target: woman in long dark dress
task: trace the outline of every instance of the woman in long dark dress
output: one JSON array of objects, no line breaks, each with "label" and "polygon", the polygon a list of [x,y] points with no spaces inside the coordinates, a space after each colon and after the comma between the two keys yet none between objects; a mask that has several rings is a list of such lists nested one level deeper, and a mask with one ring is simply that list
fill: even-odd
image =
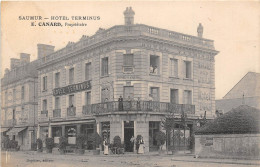
[{"label": "woman in long dark dress", "polygon": [[119,111],[123,111],[123,99],[121,95],[120,98],[118,100],[119,104],[118,102],[118,109]]}]

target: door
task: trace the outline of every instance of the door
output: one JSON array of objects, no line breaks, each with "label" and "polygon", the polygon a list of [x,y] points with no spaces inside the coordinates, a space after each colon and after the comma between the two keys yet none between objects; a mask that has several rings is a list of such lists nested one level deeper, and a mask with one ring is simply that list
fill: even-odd
[{"label": "door", "polygon": [[134,135],[134,121],[124,121],[124,137],[125,151],[128,152],[133,152],[134,150],[134,142],[131,141],[131,139]]}]

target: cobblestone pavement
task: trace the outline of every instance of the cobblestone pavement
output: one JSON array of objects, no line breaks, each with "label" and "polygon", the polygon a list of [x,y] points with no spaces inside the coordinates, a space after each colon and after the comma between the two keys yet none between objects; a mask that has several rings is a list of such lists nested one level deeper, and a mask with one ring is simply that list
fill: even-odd
[{"label": "cobblestone pavement", "polygon": [[209,159],[195,159],[190,156],[180,156],[174,157],[171,155],[138,155],[134,154],[116,155],[95,155],[56,155],[43,153],[31,152],[23,152],[1,152],[1,166],[4,167],[67,167],[102,167],[113,167],[117,166],[124,167],[134,166],[135,167],[187,167],[203,167],[201,166],[210,167],[223,167],[252,166],[259,166],[259,161],[239,160],[231,160]]}]

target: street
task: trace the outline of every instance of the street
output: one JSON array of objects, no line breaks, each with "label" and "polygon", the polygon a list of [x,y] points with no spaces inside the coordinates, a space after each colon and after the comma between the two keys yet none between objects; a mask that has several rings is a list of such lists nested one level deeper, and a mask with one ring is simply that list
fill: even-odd
[{"label": "street", "polygon": [[179,167],[188,166],[199,167],[203,166],[210,167],[219,167],[252,166],[259,166],[259,161],[253,160],[239,160],[203,159],[196,159],[191,156],[179,156],[175,157],[171,155],[138,155],[134,154],[116,155],[95,155],[56,155],[43,153],[31,152],[23,152],[2,152],[1,165],[3,167],[53,167],[90,167],[94,166],[101,167],[113,167],[117,166],[124,167],[132,166],[139,167]]}]

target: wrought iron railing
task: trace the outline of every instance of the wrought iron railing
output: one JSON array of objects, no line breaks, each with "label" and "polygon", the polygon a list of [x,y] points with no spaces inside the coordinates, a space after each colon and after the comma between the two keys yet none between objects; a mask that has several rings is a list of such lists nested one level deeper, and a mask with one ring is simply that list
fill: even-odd
[{"label": "wrought iron railing", "polygon": [[187,114],[195,114],[195,106],[190,104],[176,104],[164,102],[150,101],[126,101],[122,102],[114,101],[112,102],[107,102],[83,106],[83,112],[81,112],[85,115],[96,114],[106,113],[111,112],[111,113],[115,112],[132,111],[155,112],[168,112],[173,113],[180,114],[183,112]]},{"label": "wrought iron railing", "polygon": [[67,115],[68,117],[72,117],[76,116],[76,107],[68,107],[67,110]]},{"label": "wrought iron railing", "polygon": [[53,112],[53,118],[60,118],[61,116],[61,109],[54,109]]}]

